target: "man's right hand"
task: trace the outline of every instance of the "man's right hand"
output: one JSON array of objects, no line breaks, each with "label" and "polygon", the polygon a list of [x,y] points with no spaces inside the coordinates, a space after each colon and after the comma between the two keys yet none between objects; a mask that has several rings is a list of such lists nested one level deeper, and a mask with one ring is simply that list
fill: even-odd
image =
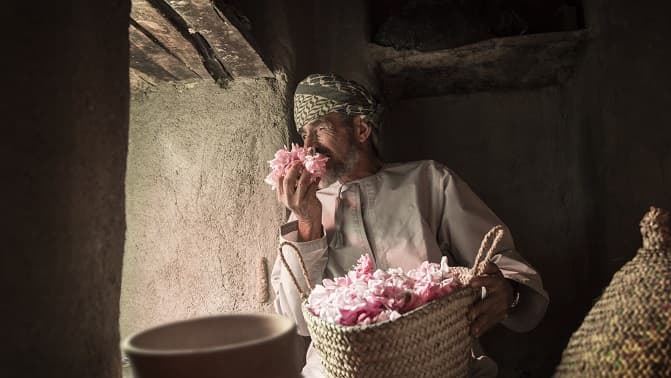
[{"label": "man's right hand", "polygon": [[[278,182],[277,191],[278,200],[286,207],[292,211],[298,220],[298,227],[299,241],[307,241],[319,239],[322,233],[322,224],[321,220],[322,212],[322,206],[316,195],[318,189],[319,179],[310,184],[310,176],[308,172],[305,172],[301,164],[297,163],[292,166],[285,176],[279,178]],[[299,174],[302,170],[305,174]]]}]

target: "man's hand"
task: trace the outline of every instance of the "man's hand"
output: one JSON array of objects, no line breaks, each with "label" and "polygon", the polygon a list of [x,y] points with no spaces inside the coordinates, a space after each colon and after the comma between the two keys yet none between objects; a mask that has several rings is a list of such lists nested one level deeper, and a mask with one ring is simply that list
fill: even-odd
[{"label": "man's hand", "polygon": [[[298,232],[300,241],[308,241],[317,239],[321,237],[321,227],[322,205],[316,196],[319,180],[310,184],[310,176],[308,172],[305,172],[301,164],[296,164],[289,169],[286,175],[278,179],[277,194],[278,199],[282,204],[293,212],[298,221]],[[303,174],[299,173],[303,170]]]},{"label": "man's hand", "polygon": [[507,317],[508,311],[513,299],[513,290],[512,286],[508,280],[504,278],[501,272],[496,265],[492,263],[488,263],[483,274],[472,279],[469,285],[479,292],[483,286],[486,288],[486,297],[476,302],[468,313],[468,318],[471,322],[471,336],[478,337]]}]

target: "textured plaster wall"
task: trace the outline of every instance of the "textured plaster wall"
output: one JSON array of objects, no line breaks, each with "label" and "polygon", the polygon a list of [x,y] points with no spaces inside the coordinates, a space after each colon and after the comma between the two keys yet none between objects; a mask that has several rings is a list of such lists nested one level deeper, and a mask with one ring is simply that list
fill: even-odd
[{"label": "textured plaster wall", "polygon": [[125,336],[135,331],[167,321],[232,311],[272,311],[271,301],[260,304],[257,285],[261,277],[258,266],[261,257],[267,257],[269,270],[275,256],[277,229],[285,214],[263,177],[268,173],[267,162],[278,147],[286,143],[286,113],[282,81],[259,79],[233,82],[227,90],[208,82],[185,84],[164,84],[144,94],[138,93],[131,103],[128,169],[126,180],[127,208],[127,227],[121,302],[121,335]]},{"label": "textured plaster wall", "polygon": [[0,285],[3,289],[0,311],[2,322],[0,377],[91,377],[112,378],[120,376],[119,341],[119,298],[125,225],[124,212],[124,190],[128,129],[128,22],[130,1],[73,1],[66,5],[55,2],[36,5],[23,2],[8,3],[3,11],[9,23],[16,22],[12,30],[21,30],[19,38],[10,38],[4,69],[8,72],[3,81],[4,100],[0,103],[3,135],[0,156],[3,163],[1,227],[3,244],[0,256]]}]

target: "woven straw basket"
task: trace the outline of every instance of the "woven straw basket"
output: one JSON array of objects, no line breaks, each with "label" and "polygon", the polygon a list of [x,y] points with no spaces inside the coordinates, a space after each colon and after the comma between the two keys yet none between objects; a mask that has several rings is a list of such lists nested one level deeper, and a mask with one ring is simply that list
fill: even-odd
[{"label": "woven straw basket", "polygon": [[637,255],[616,273],[598,301],[594,305],[579,328],[572,336],[563,354],[561,362],[555,373],[556,377],[671,377],[671,225],[669,212],[652,207],[640,223],[644,246],[638,250]]},{"label": "woven straw basket", "polygon": [[476,292],[467,285],[471,278],[482,273],[503,234],[503,228],[497,225],[485,236],[472,268],[454,268],[465,286],[449,295],[431,302],[402,315],[399,319],[363,326],[343,326],[325,321],[313,315],[307,308],[307,293],[302,290],[287,263],[282,251],[283,245],[290,245],[298,257],[307,283],[312,288],[302,257],[292,244],[284,242],[279,249],[281,260],[293,279],[294,284],[303,297],[303,312],[315,347],[320,353],[324,369],[328,376],[336,378],[369,377],[467,377],[471,351],[472,339],[469,333],[469,324],[466,317],[468,310],[477,297]]}]

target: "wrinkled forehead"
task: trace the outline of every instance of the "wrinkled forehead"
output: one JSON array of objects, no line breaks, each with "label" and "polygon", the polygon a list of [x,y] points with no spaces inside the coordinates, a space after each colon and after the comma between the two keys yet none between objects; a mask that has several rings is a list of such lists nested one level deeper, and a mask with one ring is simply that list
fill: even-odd
[{"label": "wrinkled forehead", "polygon": [[344,115],[338,112],[332,112],[325,115],[312,120],[297,128],[298,133],[302,134],[319,126],[328,126],[332,128],[337,127],[338,122],[337,122],[340,118],[344,118]]}]

